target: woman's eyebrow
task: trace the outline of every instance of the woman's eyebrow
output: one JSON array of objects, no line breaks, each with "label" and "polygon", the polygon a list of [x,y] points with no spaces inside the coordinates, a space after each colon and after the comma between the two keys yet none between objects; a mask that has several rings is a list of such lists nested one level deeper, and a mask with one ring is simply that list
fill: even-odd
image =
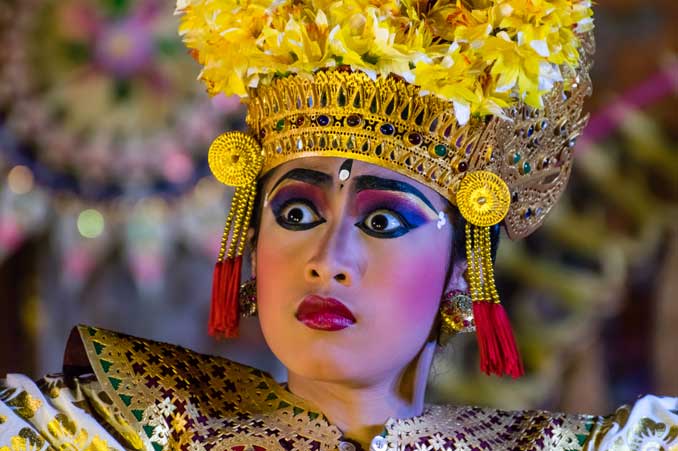
[{"label": "woman's eyebrow", "polygon": [[332,183],[332,177],[328,174],[319,171],[303,168],[296,168],[289,171],[279,178],[269,192],[273,192],[284,180],[291,179],[323,187],[329,187]]},{"label": "woman's eyebrow", "polygon": [[373,190],[396,191],[407,193],[414,195],[420,199],[432,210],[438,215],[438,211],[426,197],[426,196],[409,183],[379,177],[370,175],[363,175],[355,178],[354,183],[354,188],[356,193],[365,190]]}]

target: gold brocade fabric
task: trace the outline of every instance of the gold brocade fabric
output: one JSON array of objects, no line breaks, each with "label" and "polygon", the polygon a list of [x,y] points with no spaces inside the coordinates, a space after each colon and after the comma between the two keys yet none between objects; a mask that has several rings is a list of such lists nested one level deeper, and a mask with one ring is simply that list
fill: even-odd
[{"label": "gold brocade fabric", "polygon": [[[260,371],[225,359],[199,354],[177,346],[140,339],[90,327],[79,327],[78,331],[93,375],[47,377],[35,384],[22,375],[8,375],[0,387],[0,451],[19,450],[119,450],[246,451],[347,450],[340,431],[319,412]],[[607,419],[589,416],[557,414],[541,411],[503,411],[485,408],[445,406],[427,406],[422,416],[407,419],[391,419],[387,421],[382,439],[375,450],[431,451],[548,450],[602,450],[612,442],[615,451],[641,449],[633,446],[650,437],[665,447],[651,449],[678,450],[678,416],[670,416],[678,404],[678,399],[646,397],[638,402],[664,406],[666,413],[661,417],[648,418],[644,413],[657,411],[655,407],[622,410]]]}]

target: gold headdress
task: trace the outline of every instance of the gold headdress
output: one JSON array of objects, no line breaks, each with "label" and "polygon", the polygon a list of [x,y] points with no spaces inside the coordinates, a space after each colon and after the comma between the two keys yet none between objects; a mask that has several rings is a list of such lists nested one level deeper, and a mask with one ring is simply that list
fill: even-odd
[{"label": "gold headdress", "polygon": [[585,123],[582,105],[591,88],[588,72],[593,49],[591,0],[178,0],[177,11],[183,15],[180,31],[196,59],[204,66],[200,76],[211,94],[238,94],[247,99],[249,134],[233,132],[218,137],[210,149],[209,164],[217,179],[236,188],[215,273],[209,333],[227,335],[237,333],[237,291],[240,275],[240,262],[254,201],[257,178],[286,161],[309,156],[339,156],[373,163],[408,176],[434,189],[456,206],[467,221],[466,239],[471,293],[483,371],[518,376],[523,370],[510,327],[497,295],[490,252],[490,227],[503,222],[511,239],[523,237],[538,228],[564,188],[571,170],[572,148]]}]

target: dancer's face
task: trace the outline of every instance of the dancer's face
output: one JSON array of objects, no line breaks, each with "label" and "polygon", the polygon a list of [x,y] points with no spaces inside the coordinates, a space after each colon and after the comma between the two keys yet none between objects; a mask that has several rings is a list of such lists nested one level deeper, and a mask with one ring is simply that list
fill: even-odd
[{"label": "dancer's face", "polygon": [[317,157],[296,160],[278,167],[264,183],[255,259],[259,316],[264,335],[271,349],[290,371],[305,377],[321,380],[357,384],[369,384],[400,370],[413,360],[430,337],[451,260],[453,234],[449,203],[433,190],[404,176],[372,164],[335,158]]}]

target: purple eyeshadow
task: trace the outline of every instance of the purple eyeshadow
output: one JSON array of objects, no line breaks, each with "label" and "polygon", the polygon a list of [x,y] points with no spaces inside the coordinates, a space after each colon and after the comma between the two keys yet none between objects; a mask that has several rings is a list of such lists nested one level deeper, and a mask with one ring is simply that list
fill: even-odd
[{"label": "purple eyeshadow", "polygon": [[412,229],[421,226],[432,219],[419,207],[412,202],[400,196],[391,194],[386,194],[382,191],[362,191],[356,197],[357,216],[364,217],[377,210],[382,209],[390,210],[401,216]]},{"label": "purple eyeshadow", "polygon": [[303,186],[306,184],[292,183],[287,186],[284,186],[277,190],[273,198],[269,200],[270,205],[275,214],[277,215],[282,207],[291,199],[304,199],[318,208],[321,203],[321,197],[318,192],[318,189],[310,186]]}]

